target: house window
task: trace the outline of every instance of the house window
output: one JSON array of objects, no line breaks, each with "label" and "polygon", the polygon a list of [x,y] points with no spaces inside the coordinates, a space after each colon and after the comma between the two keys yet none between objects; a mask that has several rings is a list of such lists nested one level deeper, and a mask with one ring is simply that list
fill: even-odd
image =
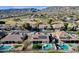
[{"label": "house window", "polygon": [[33,41],[33,44],[37,44],[42,43],[42,41]]},{"label": "house window", "polygon": [[47,41],[43,41],[42,43],[47,43]]},{"label": "house window", "polygon": [[79,43],[79,41],[64,41],[62,42],[69,43]]},{"label": "house window", "polygon": [[11,44],[16,42],[13,41],[7,41],[3,42],[3,44]]}]

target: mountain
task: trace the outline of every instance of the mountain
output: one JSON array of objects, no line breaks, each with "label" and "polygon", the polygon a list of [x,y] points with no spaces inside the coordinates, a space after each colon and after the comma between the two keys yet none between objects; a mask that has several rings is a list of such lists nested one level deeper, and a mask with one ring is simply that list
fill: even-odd
[{"label": "mountain", "polygon": [[29,8],[17,9],[19,8],[15,9],[13,8],[11,9],[1,9],[0,12],[16,12],[14,11],[19,12],[17,11],[22,12],[20,11],[29,12],[36,12],[41,10],[34,8]]},{"label": "mountain", "polygon": [[72,12],[77,13],[78,12],[79,14],[79,6],[51,6],[49,7],[48,7],[44,9],[41,10],[41,12],[50,12],[54,13],[61,12],[70,12],[68,13]]},{"label": "mountain", "polygon": [[13,17],[25,15],[26,13],[37,12],[41,10],[34,8],[25,8],[23,9],[1,9],[0,12],[0,18],[4,18]]},{"label": "mountain", "polygon": [[[79,6],[49,6],[49,7],[41,9],[41,10],[34,8],[29,8],[17,9],[19,8],[15,9],[6,9],[2,10],[4,9],[0,10],[0,18],[14,17],[21,16],[25,15],[30,14],[33,15],[34,13],[37,14],[37,12],[39,16],[39,14],[43,13],[41,14],[44,14],[44,12],[48,13],[49,17],[50,15],[59,14],[65,14],[63,15],[68,14],[75,14],[79,15]],[[33,14],[31,14],[31,13],[32,13]],[[41,13],[40,13],[40,12],[41,12]]]}]

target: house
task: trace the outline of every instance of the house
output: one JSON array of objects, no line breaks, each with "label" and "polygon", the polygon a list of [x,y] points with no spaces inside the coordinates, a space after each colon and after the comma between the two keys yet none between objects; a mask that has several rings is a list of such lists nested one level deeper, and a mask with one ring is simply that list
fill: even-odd
[{"label": "house", "polygon": [[69,17],[68,16],[64,16],[62,19],[65,21],[77,21],[78,20],[76,16],[77,15],[73,15]]},{"label": "house", "polygon": [[24,40],[20,37],[22,37],[20,33],[17,32],[17,33],[12,32],[14,33],[9,33],[7,36],[2,39],[1,40],[2,43],[5,44],[18,43],[22,43],[23,41]]},{"label": "house", "polygon": [[33,37],[29,40],[34,44],[40,44],[45,43],[49,43],[49,40],[47,35],[40,35],[40,33],[37,33],[31,36]]},{"label": "house", "polygon": [[10,30],[19,29],[19,27],[17,26],[12,26],[8,24],[0,24],[0,30]]},{"label": "house", "polygon": [[41,29],[45,29],[43,28],[47,25],[43,24],[40,24],[39,27]]},{"label": "house", "polygon": [[60,30],[63,26],[64,28],[64,24],[62,23],[55,23],[52,25],[55,30]]},{"label": "house", "polygon": [[68,25],[68,29],[71,30],[78,30],[78,25],[74,23],[69,23]]},{"label": "house", "polygon": [[5,24],[0,24],[0,30],[5,30],[7,28]]}]

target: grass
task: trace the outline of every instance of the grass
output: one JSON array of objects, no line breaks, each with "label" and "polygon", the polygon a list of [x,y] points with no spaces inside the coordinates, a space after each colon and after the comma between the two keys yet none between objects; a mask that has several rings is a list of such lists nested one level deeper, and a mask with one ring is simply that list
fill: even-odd
[{"label": "grass", "polygon": [[46,53],[65,53],[63,51],[55,50],[50,50]]},{"label": "grass", "polygon": [[14,48],[17,48],[23,46],[21,45],[18,45],[14,46]]},{"label": "grass", "polygon": [[34,44],[33,47],[33,49],[41,49],[42,48],[42,44]]},{"label": "grass", "polygon": [[31,52],[36,53],[65,53],[63,51],[57,50],[34,50]]}]

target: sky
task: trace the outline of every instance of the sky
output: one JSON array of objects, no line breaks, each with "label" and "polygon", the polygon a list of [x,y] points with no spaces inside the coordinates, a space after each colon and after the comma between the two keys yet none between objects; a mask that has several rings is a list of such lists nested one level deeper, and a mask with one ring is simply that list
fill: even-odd
[{"label": "sky", "polygon": [[47,6],[0,6],[0,9],[16,9],[27,8],[35,8],[40,9],[47,8]]}]

